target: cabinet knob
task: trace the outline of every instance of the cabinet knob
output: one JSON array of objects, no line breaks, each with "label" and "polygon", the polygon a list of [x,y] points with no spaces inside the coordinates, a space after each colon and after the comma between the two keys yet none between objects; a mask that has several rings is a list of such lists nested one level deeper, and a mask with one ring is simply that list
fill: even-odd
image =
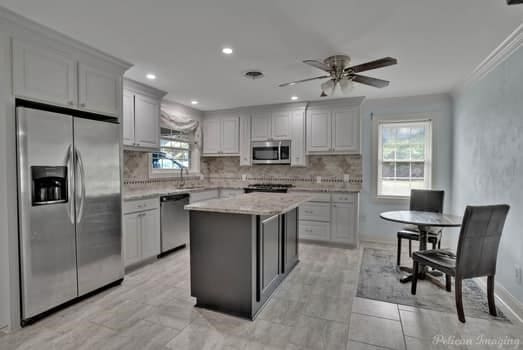
[{"label": "cabinet knob", "polygon": [[72,106],[73,104],[74,106],[74,102],[73,101],[69,101],[68,104]]},{"label": "cabinet knob", "polygon": [[86,106],[85,103],[81,103],[80,106],[81,107],[85,107]]}]

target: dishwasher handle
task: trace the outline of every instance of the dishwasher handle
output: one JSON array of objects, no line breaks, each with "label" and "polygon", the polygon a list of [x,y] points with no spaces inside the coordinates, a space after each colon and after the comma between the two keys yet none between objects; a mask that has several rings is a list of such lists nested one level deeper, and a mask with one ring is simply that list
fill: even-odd
[{"label": "dishwasher handle", "polygon": [[189,194],[175,194],[177,195],[172,195],[162,196],[160,200],[162,202],[160,203],[172,201],[177,201],[184,200],[189,198]]}]

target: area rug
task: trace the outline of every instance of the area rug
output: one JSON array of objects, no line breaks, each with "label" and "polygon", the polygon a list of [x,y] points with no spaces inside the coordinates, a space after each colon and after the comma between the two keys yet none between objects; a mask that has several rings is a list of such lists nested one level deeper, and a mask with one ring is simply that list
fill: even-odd
[{"label": "area rug", "polygon": [[[357,297],[371,299],[443,312],[456,313],[454,294],[454,283],[452,292],[448,292],[425,280],[418,280],[417,295],[411,295],[411,283],[401,284],[398,279],[405,273],[396,271],[395,258],[394,252],[388,250],[369,248],[364,248],[358,286]],[[498,317],[490,316],[488,312],[487,296],[473,280],[463,280],[463,302],[466,317],[493,319],[506,322],[511,322],[498,308]]]}]

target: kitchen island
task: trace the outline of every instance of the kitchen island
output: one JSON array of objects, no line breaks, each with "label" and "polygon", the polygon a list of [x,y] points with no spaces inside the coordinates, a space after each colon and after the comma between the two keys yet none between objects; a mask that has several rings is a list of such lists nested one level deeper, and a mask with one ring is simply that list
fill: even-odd
[{"label": "kitchen island", "polygon": [[285,194],[256,192],[225,199],[215,199],[184,206],[190,213],[190,247],[191,295],[196,298],[198,306],[252,319],[256,317],[261,308],[268,300],[273,292],[298,262],[298,206],[312,199],[310,194],[287,193]]}]

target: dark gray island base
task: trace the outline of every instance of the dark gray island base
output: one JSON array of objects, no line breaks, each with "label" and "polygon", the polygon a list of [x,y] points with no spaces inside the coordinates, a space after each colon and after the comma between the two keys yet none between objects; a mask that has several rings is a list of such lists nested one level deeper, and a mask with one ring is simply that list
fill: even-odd
[{"label": "dark gray island base", "polygon": [[[190,211],[190,247],[191,295],[197,299],[197,306],[251,319],[255,318],[260,309],[267,301],[273,292],[295,266],[298,262],[298,205],[311,198],[307,196],[296,202],[293,208],[274,215],[266,215],[248,214],[248,210],[243,213],[235,213],[229,207],[221,213],[201,208],[195,209],[198,204],[186,206]],[[261,195],[254,193],[238,196],[242,197],[249,196],[259,200]],[[262,199],[268,199],[265,194]]]}]

